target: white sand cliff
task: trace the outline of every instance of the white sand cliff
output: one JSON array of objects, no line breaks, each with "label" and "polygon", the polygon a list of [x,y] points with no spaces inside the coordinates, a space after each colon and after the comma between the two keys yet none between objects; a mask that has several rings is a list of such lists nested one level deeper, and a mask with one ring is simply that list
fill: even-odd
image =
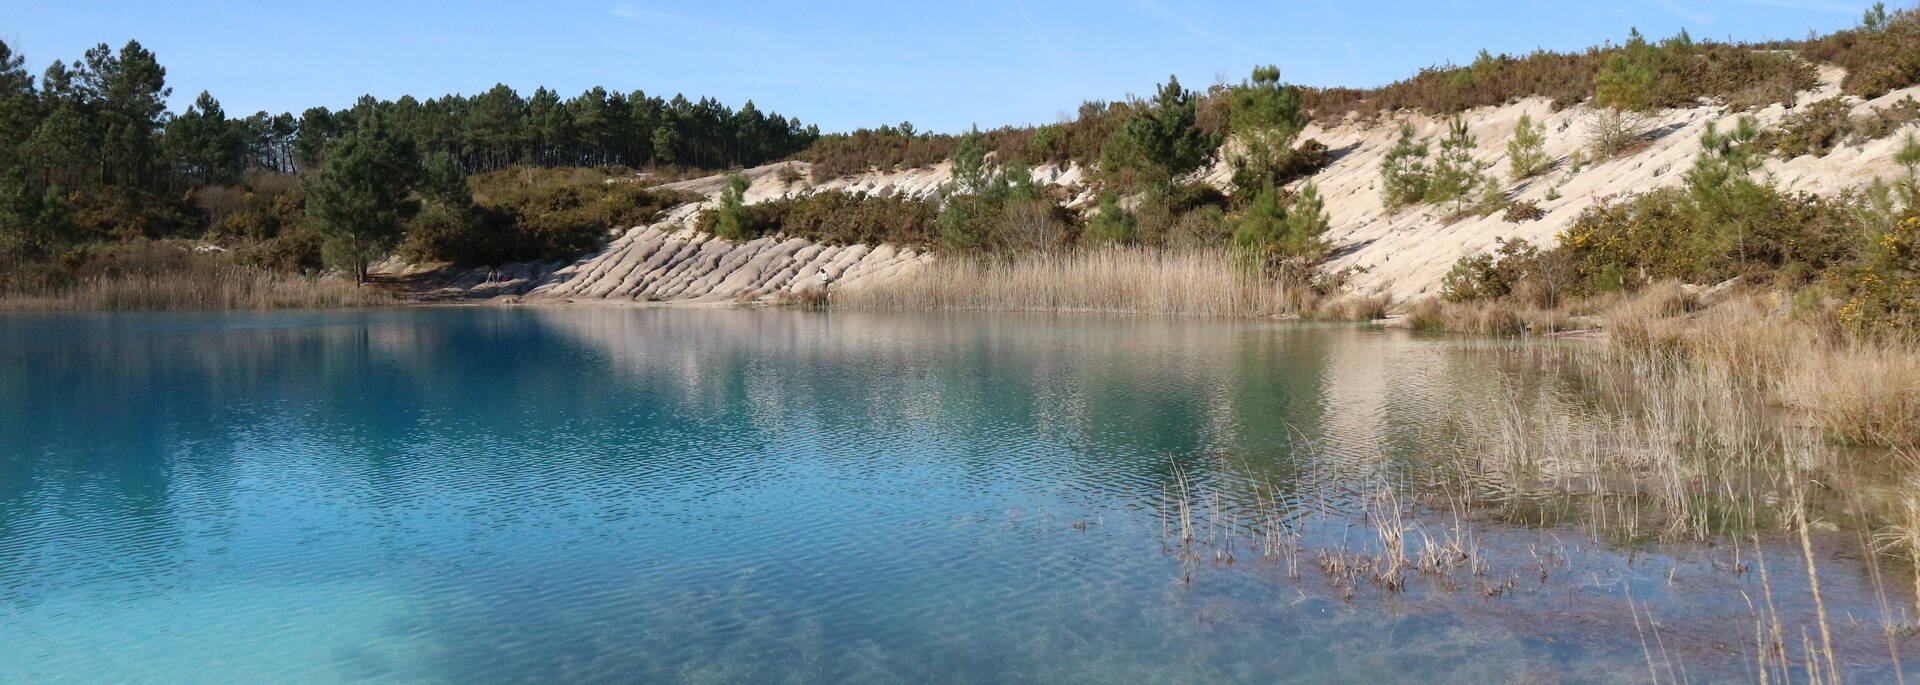
[{"label": "white sand cliff", "polygon": [[[1583,106],[1554,112],[1545,98],[1530,98],[1462,113],[1478,143],[1474,157],[1503,182],[1507,178],[1506,142],[1522,114],[1546,125],[1545,150],[1554,164],[1549,174],[1506,186],[1513,199],[1534,201],[1547,213],[1543,219],[1511,224],[1499,214],[1446,221],[1447,210],[1427,205],[1389,213],[1380,197],[1379,165],[1405,121],[1429,141],[1443,135],[1450,117],[1404,114],[1307,127],[1299,139],[1317,139],[1334,151],[1336,161],[1307,180],[1319,187],[1331,220],[1332,268],[1359,267],[1350,285],[1358,292],[1387,294],[1403,302],[1435,293],[1449,267],[1462,256],[1492,249],[1503,239],[1523,239],[1547,246],[1588,207],[1614,197],[1680,184],[1699,149],[1699,136],[1710,122],[1729,127],[1743,114],[1752,114],[1765,129],[1794,111],[1777,104],[1751,113],[1731,112],[1712,104],[1658,112],[1645,124],[1652,140],[1629,154],[1573,170],[1568,160],[1589,146],[1587,130],[1599,112]],[[828,270],[838,287],[882,287],[885,278],[911,270],[935,257],[916,247],[880,245],[828,246],[797,238],[767,237],[745,242],[721,240],[689,228],[698,213],[713,205],[728,182],[723,174],[663,185],[705,196],[707,200],[676,207],[654,224],[626,229],[601,250],[564,264],[510,266],[506,282],[482,282],[479,271],[448,284],[446,292],[512,296],[523,302],[660,301],[710,302],[772,297],[780,292],[813,286],[818,269]],[[1904,173],[1892,160],[1905,133],[1920,129],[1910,125],[1888,137],[1838,148],[1826,156],[1767,161],[1765,171],[1782,189],[1831,195]],[[749,204],[817,190],[839,190],[886,197],[935,198],[951,177],[949,165],[862,174],[814,183],[781,181],[783,168],[807,175],[804,162],[783,162],[744,170],[751,183],[743,198]],[[1083,168],[1042,166],[1033,170],[1036,183],[1063,188],[1070,206],[1084,206],[1093,200]],[[1822,67],[1818,86],[1799,95],[1800,107],[1838,94],[1842,70]],[[1845,99],[1859,114],[1920,94],[1920,85],[1870,100]],[[1217,186],[1227,187],[1230,170],[1224,160],[1195,177]]]}]

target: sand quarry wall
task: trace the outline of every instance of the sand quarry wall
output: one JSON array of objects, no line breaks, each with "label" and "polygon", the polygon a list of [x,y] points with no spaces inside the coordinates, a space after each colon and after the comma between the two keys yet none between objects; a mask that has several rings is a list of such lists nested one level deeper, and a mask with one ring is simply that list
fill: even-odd
[{"label": "sand quarry wall", "polygon": [[[1422,206],[1389,212],[1381,200],[1379,165],[1405,122],[1430,141],[1444,135],[1450,118],[1408,114],[1308,127],[1300,136],[1319,140],[1334,151],[1336,161],[1309,179],[1325,197],[1334,252],[1329,268],[1359,267],[1351,287],[1363,293],[1384,293],[1406,302],[1435,293],[1450,266],[1461,256],[1494,249],[1502,239],[1523,239],[1547,246],[1588,207],[1615,197],[1683,183],[1707,124],[1730,126],[1743,114],[1755,115],[1762,127],[1775,125],[1794,111],[1778,104],[1746,114],[1711,105],[1657,112],[1646,121],[1650,142],[1622,156],[1573,168],[1573,155],[1590,148],[1588,131],[1601,113],[1584,105],[1555,112],[1544,98],[1530,98],[1502,106],[1475,109],[1462,114],[1478,143],[1473,156],[1503,182],[1507,175],[1506,142],[1523,114],[1546,126],[1545,149],[1554,166],[1547,174],[1506,186],[1512,199],[1536,202],[1547,214],[1539,220],[1513,223],[1498,215],[1449,220],[1445,208]],[[658,223],[623,230],[600,251],[566,263],[512,266],[507,281],[482,281],[478,271],[447,286],[479,295],[514,295],[525,301],[685,300],[720,301],[775,297],[780,292],[812,287],[824,268],[840,287],[883,287],[887,278],[907,273],[935,257],[908,246],[868,245],[831,246],[775,237],[739,242],[721,240],[688,228],[698,213],[714,205],[727,184],[725,176],[709,176],[665,185],[705,196],[706,200],[674,208]],[[1904,173],[1892,160],[1905,133],[1920,130],[1911,125],[1891,136],[1838,149],[1825,156],[1768,161],[1763,171],[1782,189],[1831,195]],[[745,170],[751,183],[743,198],[749,204],[817,190],[839,190],[882,196],[934,198],[951,178],[949,165],[856,175],[814,183],[781,179],[808,176],[805,162],[784,162]],[[1065,189],[1070,205],[1085,206],[1094,199],[1083,168],[1044,166],[1033,170],[1036,182]],[[1840,69],[1822,68],[1820,85],[1797,98],[1801,106],[1839,94]],[[1870,100],[1846,99],[1858,113],[1920,95],[1919,86]],[[1231,173],[1224,161],[1194,176],[1225,188]]]}]

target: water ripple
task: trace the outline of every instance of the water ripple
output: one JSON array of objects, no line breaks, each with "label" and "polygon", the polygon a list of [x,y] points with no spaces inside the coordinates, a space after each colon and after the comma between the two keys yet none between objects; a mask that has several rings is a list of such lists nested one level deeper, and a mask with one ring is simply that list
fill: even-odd
[{"label": "water ripple", "polygon": [[[1176,589],[1177,566],[1156,547],[1177,465],[1196,487],[1220,494],[1205,506],[1248,525],[1269,497],[1288,518],[1344,516],[1421,448],[1419,428],[1444,404],[1454,376],[1485,370],[1429,343],[1357,328],[1036,316],[872,315],[625,309],[444,310],[386,312],[28,317],[0,329],[0,634],[0,681],[198,680],[587,681],[1248,681],[1354,679],[1393,673],[1351,649],[1410,619],[1385,614],[1251,614],[1230,598],[1274,605],[1258,583]],[[1480,636],[1482,650],[1521,650],[1521,637]],[[1407,634],[1444,642],[1446,632],[1410,627]]]}]

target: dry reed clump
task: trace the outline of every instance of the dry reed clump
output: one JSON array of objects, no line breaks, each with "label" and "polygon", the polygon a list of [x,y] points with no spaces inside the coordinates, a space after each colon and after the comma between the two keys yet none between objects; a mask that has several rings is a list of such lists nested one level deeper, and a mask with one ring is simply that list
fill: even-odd
[{"label": "dry reed clump", "polygon": [[1516,336],[1559,332],[1579,328],[1578,320],[1563,310],[1526,306],[1503,300],[1477,300],[1462,302],[1447,302],[1439,298],[1429,298],[1416,303],[1406,312],[1406,326],[1418,330],[1444,330],[1495,336]]},{"label": "dry reed clump", "polygon": [[1726,385],[1760,393],[1772,402],[1802,412],[1834,439],[1854,444],[1888,446],[1920,445],[1920,351],[1911,340],[1853,338],[1837,335],[1816,319],[1793,317],[1777,295],[1762,293],[1731,297],[1705,311],[1675,286],[1621,301],[1602,316],[1610,333],[1608,353],[1625,364],[1644,364],[1648,360],[1665,360],[1668,365],[1692,365],[1725,379]]},{"label": "dry reed clump", "polygon": [[1571,397],[1550,384],[1514,384],[1496,395],[1491,406],[1461,413],[1465,448],[1452,466],[1465,490],[1489,493],[1512,518],[1536,520],[1550,511],[1581,511],[1580,519],[1599,532],[1622,538],[1703,539],[1712,535],[1749,532],[1778,522],[1779,512],[1770,504],[1783,498],[1790,474],[1831,464],[1831,449],[1775,422],[1763,398],[1730,382],[1724,370],[1691,363],[1679,357],[1646,355],[1625,357],[1579,349],[1522,351],[1537,363],[1573,373],[1587,388]]},{"label": "dry reed clump", "polygon": [[1366,296],[1356,295],[1337,295],[1309,301],[1300,313],[1301,317],[1327,321],[1373,321],[1385,318],[1392,303],[1391,297],[1383,295]]},{"label": "dry reed clump", "polygon": [[1832,437],[1854,444],[1908,446],[1920,444],[1920,353],[1910,347],[1868,342],[1856,342],[1798,352],[1780,381],[1780,393],[1790,405],[1808,415]]},{"label": "dry reed clump", "polygon": [[1692,317],[1687,328],[1667,334],[1679,337],[1688,355],[1713,367],[1722,369],[1731,380],[1751,388],[1762,388],[1795,362],[1795,351],[1814,342],[1802,335],[1803,327],[1782,325],[1774,320],[1776,305],[1764,296],[1750,295],[1705,310]]},{"label": "dry reed clump", "polygon": [[1755,393],[1771,404],[1800,411],[1834,438],[1849,443],[1878,446],[1920,446],[1920,341],[1912,337],[1864,337],[1847,333],[1829,310],[1792,303],[1780,292],[1720,287],[1702,290],[1662,281],[1630,294],[1608,294],[1563,303],[1551,309],[1534,308],[1507,298],[1448,303],[1436,297],[1412,305],[1405,321],[1410,328],[1506,335],[1566,330],[1589,318],[1607,331],[1607,342],[1593,352],[1625,368],[1662,369],[1661,374],[1708,372],[1732,389]]},{"label": "dry reed clump", "polygon": [[201,310],[352,307],[393,305],[399,301],[386,291],[334,276],[306,277],[228,263],[208,263],[184,270],[148,271],[92,276],[59,287],[0,295],[0,310]]},{"label": "dry reed clump", "polygon": [[1108,247],[1091,249],[1006,256],[948,256],[901,276],[835,294],[836,305],[860,308],[914,310],[986,310],[1125,313],[1204,317],[1274,317],[1298,313],[1313,300],[1310,293],[1254,277],[1230,251],[1223,249],[1168,249],[1141,247]]},{"label": "dry reed clump", "polygon": [[1610,345],[1617,351],[1629,355],[1663,355],[1681,352],[1688,329],[1687,323],[1679,317],[1697,308],[1697,303],[1679,284],[1669,282],[1647,286],[1639,292],[1612,305],[1599,317],[1609,336]]},{"label": "dry reed clump", "polygon": [[798,290],[784,290],[776,294],[774,302],[775,306],[803,309],[823,309],[829,304],[829,295],[826,290],[819,288],[803,288]]}]

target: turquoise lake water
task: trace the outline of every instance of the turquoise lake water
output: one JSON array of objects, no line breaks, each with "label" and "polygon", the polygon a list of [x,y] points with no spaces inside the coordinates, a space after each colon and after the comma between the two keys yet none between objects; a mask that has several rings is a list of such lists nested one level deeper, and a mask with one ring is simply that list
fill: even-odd
[{"label": "turquoise lake water", "polygon": [[[1422,430],[1479,380],[1507,372],[1454,340],[1350,326],[1086,317],[594,308],[448,308],[347,312],[0,315],[0,681],[143,682],[1317,682],[1329,680],[1527,682],[1647,680],[1646,640],[1618,630],[1545,630],[1539,616],[1566,610],[1551,592],[1532,599],[1343,600],[1268,563],[1208,564],[1190,577],[1163,537],[1174,464],[1198,484],[1253,477],[1272,484],[1284,518],[1328,522],[1313,535],[1336,542],[1355,531],[1368,494],[1431,448]],[[1618,591],[1658,603],[1687,562],[1633,562],[1602,546],[1574,554],[1619,578]]]}]

